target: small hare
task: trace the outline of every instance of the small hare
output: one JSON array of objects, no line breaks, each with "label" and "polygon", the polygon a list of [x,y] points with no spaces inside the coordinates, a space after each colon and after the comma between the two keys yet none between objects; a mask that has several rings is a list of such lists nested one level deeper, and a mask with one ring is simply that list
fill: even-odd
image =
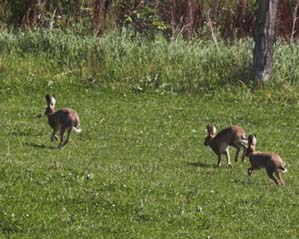
[{"label": "small hare", "polygon": [[[78,133],[82,132],[81,131],[80,126],[80,122],[78,114],[74,109],[69,108],[65,108],[55,111],[55,107],[56,101],[55,97],[53,96],[46,95],[47,107],[45,113],[45,114],[48,118],[48,122],[53,131],[51,135],[51,141],[54,141],[54,139],[58,140],[58,136],[57,138],[56,133],[58,130],[60,133],[60,140],[59,147],[62,147],[68,143],[71,131],[73,130]],[[65,130],[67,132],[67,136],[65,141],[63,141],[64,134]]]},{"label": "small hare", "polygon": [[[253,170],[257,170],[263,168],[265,168],[268,175],[275,183],[277,185],[280,183],[284,185],[284,182],[280,175],[280,173],[284,173],[288,171],[285,167],[285,163],[284,162],[279,155],[271,152],[257,152],[255,148],[256,146],[256,136],[254,135],[249,135],[248,140],[248,147],[246,151],[246,156],[248,156],[250,161],[251,166],[248,170],[248,174],[250,177],[253,171]],[[273,174],[275,174],[275,178]]]}]

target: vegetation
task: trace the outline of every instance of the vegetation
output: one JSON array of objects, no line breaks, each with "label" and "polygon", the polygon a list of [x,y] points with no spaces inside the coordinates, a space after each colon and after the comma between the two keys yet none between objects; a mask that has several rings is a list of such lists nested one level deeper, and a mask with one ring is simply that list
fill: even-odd
[{"label": "vegetation", "polygon": [[[119,28],[125,27],[146,35],[151,37],[158,33],[162,33],[166,37],[175,39],[177,37],[182,35],[186,38],[198,37],[211,38],[211,29],[217,32],[217,36],[226,39],[232,39],[253,36],[255,27],[256,17],[256,13],[259,1],[253,0],[224,1],[220,0],[117,0],[77,0],[73,1],[57,0],[0,0],[0,27],[3,29],[34,29],[41,28],[51,30],[56,28],[69,29],[74,29],[79,32],[88,33],[93,32],[98,35]],[[298,38],[299,22],[297,21],[299,1],[280,0],[278,4],[277,21],[276,28],[277,36],[292,41]]]},{"label": "vegetation", "polygon": [[[187,42],[181,39],[169,42],[160,36],[149,42],[141,36],[134,38],[127,31],[104,34],[101,39],[58,31],[5,33],[0,33],[0,113],[1,130],[0,139],[0,238],[239,238],[296,238],[298,234],[298,159],[297,135],[298,123],[298,72],[297,68],[299,46],[277,42],[274,60],[273,81],[265,85],[252,85],[246,82],[250,69],[252,42],[248,40],[241,40],[230,46],[219,41],[219,51],[213,42],[196,40]],[[232,123],[241,125],[248,133],[256,133],[258,138],[257,150],[278,152],[286,162],[289,172],[284,176],[287,186],[277,187],[270,182],[264,171],[255,172],[250,179],[247,175],[248,161],[235,163],[231,172],[224,165],[219,169],[215,168],[217,158],[203,143],[207,123],[216,123],[218,130]],[[82,134],[71,136],[71,142],[62,150],[57,149],[57,142],[51,143],[49,139],[51,131],[43,112],[46,104],[44,96],[48,93],[54,93],[57,99],[57,107],[74,107],[78,112],[81,119]]]},{"label": "vegetation", "polygon": [[[149,88],[174,92],[199,93],[208,93],[224,86],[238,85],[247,89],[244,85],[251,77],[252,47],[254,43],[250,40],[238,40],[232,46],[219,41],[219,50],[212,41],[195,40],[187,42],[181,39],[169,42],[161,36],[150,42],[141,36],[132,38],[129,31],[115,32],[103,36],[100,40],[94,36],[82,36],[60,30],[51,32],[46,31],[36,32],[21,32],[14,34],[4,32],[0,34],[0,51],[2,55],[2,64],[6,63],[8,59],[18,59],[18,64],[23,64],[20,59],[32,59],[37,58],[37,65],[40,61],[47,61],[48,80],[57,85],[57,81],[52,76],[60,78],[60,73],[76,80],[76,84],[92,87],[96,86],[117,88],[128,87],[142,92]],[[291,92],[298,83],[298,66],[293,62],[297,62],[299,49],[297,45],[289,45],[282,42],[277,42],[274,58],[273,83],[265,86],[270,88],[275,85],[280,84],[284,86],[276,91]],[[41,79],[36,79],[36,75],[24,74],[26,78],[33,78],[36,85],[43,84]],[[8,76],[1,85],[12,84]],[[285,60],[285,55],[289,56]]]}]

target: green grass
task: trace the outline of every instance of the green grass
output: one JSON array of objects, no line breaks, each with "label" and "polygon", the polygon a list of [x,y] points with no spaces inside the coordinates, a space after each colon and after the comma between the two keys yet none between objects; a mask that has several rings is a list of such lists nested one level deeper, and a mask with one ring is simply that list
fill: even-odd
[{"label": "green grass", "polygon": [[[43,90],[30,94],[1,100],[1,164],[0,229],[3,237],[24,238],[33,236],[41,238],[102,238],[241,238],[255,236],[259,238],[266,237],[295,238],[298,233],[298,163],[297,156],[298,104],[290,105],[243,101],[223,103],[219,98],[214,100],[209,97],[195,97],[176,95],[143,94],[137,95],[127,92],[92,90],[73,88],[74,92],[62,89],[55,91],[59,106],[71,106],[77,109],[81,117],[83,133],[79,135],[71,134],[71,143],[61,150],[55,148],[57,144],[49,141],[50,130],[45,117],[36,117],[43,109],[45,103]],[[246,175],[248,163],[234,163],[233,171],[230,175],[224,161],[222,169],[215,168],[216,156],[203,145],[204,129],[208,122],[214,122],[221,128],[232,123],[240,124],[249,132],[257,132],[259,149],[276,151],[281,154],[287,163],[289,171],[284,177],[287,183],[286,187],[277,187],[270,182],[264,171],[259,171],[250,178]]]},{"label": "green grass", "polygon": [[[201,89],[199,94],[191,94],[189,90],[181,95],[170,90],[150,88],[143,92],[119,83],[86,84],[78,74],[70,72],[70,68],[53,58],[49,58],[43,54],[25,54],[21,56],[14,53],[2,55],[0,63],[0,129],[0,238],[297,238],[299,233],[299,209],[298,205],[299,185],[298,137],[299,123],[299,90],[296,84],[286,82],[257,87],[249,87],[243,84],[224,84],[222,88],[214,86]],[[289,172],[283,176],[287,186],[278,187],[271,183],[264,170],[257,171],[251,178],[247,176],[248,161],[244,163],[233,163],[232,173],[228,171],[224,158],[222,168],[216,168],[216,155],[203,144],[207,123],[216,123],[218,130],[232,123],[241,125],[247,132],[257,134],[258,150],[278,152],[286,162]],[[50,143],[51,130],[43,113],[46,105],[45,97],[47,93],[55,94],[58,107],[74,107],[81,117],[82,134],[72,133],[70,143],[62,150],[56,148],[58,142]],[[232,148],[231,157],[236,152]]]}]

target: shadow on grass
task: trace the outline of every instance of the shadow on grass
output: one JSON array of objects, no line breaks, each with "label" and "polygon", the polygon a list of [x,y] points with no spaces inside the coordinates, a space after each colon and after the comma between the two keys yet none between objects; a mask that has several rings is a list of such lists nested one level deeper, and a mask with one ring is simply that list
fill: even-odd
[{"label": "shadow on grass", "polygon": [[261,181],[248,176],[244,176],[244,178],[238,179],[236,179],[236,178],[230,181],[231,183],[245,186],[262,187],[276,186],[273,182],[269,180],[268,182],[266,181]]},{"label": "shadow on grass", "polygon": [[206,168],[214,168],[217,167],[213,164],[207,163],[198,162],[190,163],[190,162],[186,164],[189,166],[195,167]]},{"label": "shadow on grass", "polygon": [[32,143],[26,143],[25,145],[35,148],[44,149],[46,148],[51,149],[58,149],[58,147],[56,146],[50,146],[43,144],[38,144],[34,143],[30,142]]}]

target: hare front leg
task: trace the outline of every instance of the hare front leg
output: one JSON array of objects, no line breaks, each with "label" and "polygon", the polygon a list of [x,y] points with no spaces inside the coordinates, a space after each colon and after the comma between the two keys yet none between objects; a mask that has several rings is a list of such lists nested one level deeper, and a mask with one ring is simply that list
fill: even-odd
[{"label": "hare front leg", "polygon": [[229,149],[227,148],[225,152],[225,153],[227,160],[228,167],[232,168],[230,167],[232,167],[230,159]]},{"label": "hare front leg", "polygon": [[221,154],[217,154],[218,158],[217,167],[221,167]]},{"label": "hare front leg", "polygon": [[54,139],[57,140],[58,140],[58,137],[56,135],[57,129],[53,129],[53,131],[51,135],[51,142],[55,141],[54,140]]},{"label": "hare front leg", "polygon": [[253,171],[253,168],[251,167],[249,168],[248,169],[248,176],[252,176],[251,175]]}]

